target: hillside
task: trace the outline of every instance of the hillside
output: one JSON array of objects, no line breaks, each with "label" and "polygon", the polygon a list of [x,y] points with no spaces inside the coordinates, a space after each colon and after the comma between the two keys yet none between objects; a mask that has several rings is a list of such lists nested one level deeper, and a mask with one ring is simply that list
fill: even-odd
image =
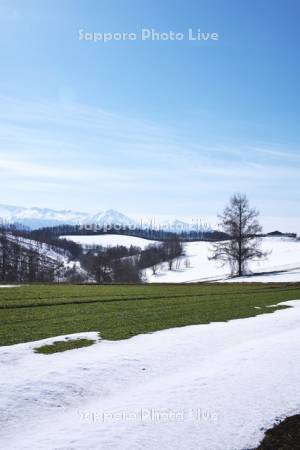
[{"label": "hillside", "polygon": [[190,282],[213,281],[235,281],[252,282],[256,281],[265,282],[293,282],[300,281],[300,241],[291,238],[279,237],[265,237],[262,242],[262,248],[269,253],[268,257],[264,260],[260,261],[253,261],[248,269],[251,275],[234,279],[230,278],[230,272],[228,266],[222,267],[214,261],[209,261],[208,256],[210,252],[211,244],[208,242],[193,242],[185,244],[185,256],[180,259],[180,267],[176,270],[168,271],[167,264],[161,265],[157,275],[153,275],[150,268],[146,272],[148,282],[155,283],[175,283]]}]

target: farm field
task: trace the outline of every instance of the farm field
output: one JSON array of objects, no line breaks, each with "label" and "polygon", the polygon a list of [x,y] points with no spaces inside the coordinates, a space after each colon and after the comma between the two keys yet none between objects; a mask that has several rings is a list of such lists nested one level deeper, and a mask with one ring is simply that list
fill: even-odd
[{"label": "farm field", "polygon": [[300,283],[278,283],[270,284],[249,283],[245,284],[233,283],[208,284],[197,284],[175,285],[170,284],[136,285],[32,285],[0,290],[0,345],[8,345],[39,340],[50,337],[83,332],[99,332],[102,339],[115,340],[126,339],[136,335],[170,328],[214,322],[222,322],[234,319],[250,317],[265,313],[271,313],[286,306],[277,303],[300,298]]}]

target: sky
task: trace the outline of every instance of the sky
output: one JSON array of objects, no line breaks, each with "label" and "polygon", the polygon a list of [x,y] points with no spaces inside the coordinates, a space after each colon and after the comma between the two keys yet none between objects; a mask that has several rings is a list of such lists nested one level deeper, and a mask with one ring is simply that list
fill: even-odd
[{"label": "sky", "polygon": [[[247,193],[251,204],[259,209],[266,230],[300,231],[299,188],[300,163],[299,28],[300,4],[298,0],[150,0],[0,0],[0,203],[95,212],[112,208],[136,218],[151,217],[209,221],[213,223],[233,192]],[[92,41],[79,38],[82,33],[136,33],[137,40]],[[142,29],[150,29],[162,33],[178,32],[184,35],[183,40],[141,40]],[[189,28],[196,35],[196,31],[218,34],[218,40],[192,41],[187,38]]]}]

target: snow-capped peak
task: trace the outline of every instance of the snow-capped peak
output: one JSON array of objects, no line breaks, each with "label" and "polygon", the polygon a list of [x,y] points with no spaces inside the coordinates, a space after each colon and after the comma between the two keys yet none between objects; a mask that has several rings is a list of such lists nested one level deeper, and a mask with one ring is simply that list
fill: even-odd
[{"label": "snow-capped peak", "polygon": [[96,224],[101,226],[108,225],[117,225],[128,226],[128,227],[137,225],[135,221],[121,213],[115,210],[111,209],[104,211],[92,216],[90,216],[83,222],[91,224]]}]

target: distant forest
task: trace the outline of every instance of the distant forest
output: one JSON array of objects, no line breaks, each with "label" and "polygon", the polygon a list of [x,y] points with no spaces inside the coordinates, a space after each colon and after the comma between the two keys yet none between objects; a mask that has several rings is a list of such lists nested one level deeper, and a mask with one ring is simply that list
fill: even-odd
[{"label": "distant forest", "polygon": [[184,256],[183,246],[179,236],[172,234],[158,244],[151,244],[143,250],[138,247],[132,246],[128,248],[124,246],[104,247],[97,245],[83,246],[70,240],[59,238],[60,234],[75,234],[76,227],[56,227],[30,231],[14,226],[0,227],[0,283],[48,282],[97,283],[138,283],[144,281],[144,270],[149,267],[155,275],[160,263],[166,262],[170,270],[175,266],[177,267]]}]

